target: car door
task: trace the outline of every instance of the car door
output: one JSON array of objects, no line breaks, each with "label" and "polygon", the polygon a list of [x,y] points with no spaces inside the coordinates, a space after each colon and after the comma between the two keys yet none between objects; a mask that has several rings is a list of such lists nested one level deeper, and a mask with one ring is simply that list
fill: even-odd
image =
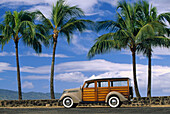
[{"label": "car door", "polygon": [[97,84],[96,81],[91,81],[93,82],[86,82],[84,86],[83,85],[82,94],[82,100],[85,101],[97,101],[97,93],[96,88]]},{"label": "car door", "polygon": [[105,99],[106,97],[109,92],[109,88],[108,85],[109,87],[108,81],[98,81],[97,84],[97,101],[105,101]]}]

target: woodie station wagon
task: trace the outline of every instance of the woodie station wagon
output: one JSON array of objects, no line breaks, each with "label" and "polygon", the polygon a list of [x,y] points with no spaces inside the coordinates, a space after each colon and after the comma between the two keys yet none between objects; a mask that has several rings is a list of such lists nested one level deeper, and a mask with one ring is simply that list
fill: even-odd
[{"label": "woodie station wagon", "polygon": [[125,101],[129,100],[133,98],[133,91],[131,86],[130,85],[130,79],[128,78],[104,78],[102,79],[96,79],[85,81],[82,87],[73,89],[65,89],[63,93],[59,100],[63,104],[65,108],[71,108],[75,107],[80,103],[106,103],[111,107],[120,107],[123,101]]}]

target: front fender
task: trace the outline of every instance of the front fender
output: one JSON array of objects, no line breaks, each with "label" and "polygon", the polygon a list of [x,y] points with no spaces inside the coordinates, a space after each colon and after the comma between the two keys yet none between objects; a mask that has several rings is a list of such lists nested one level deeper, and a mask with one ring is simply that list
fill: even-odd
[{"label": "front fender", "polygon": [[73,103],[77,103],[81,102],[81,99],[76,96],[75,96],[71,94],[67,94],[69,93],[65,94],[64,94],[60,97],[59,101],[61,101],[66,97],[71,97],[73,101]]},{"label": "front fender", "polygon": [[107,102],[110,96],[114,96],[115,95],[119,97],[120,101],[123,101],[121,102],[125,101],[129,100],[128,99],[124,97],[121,93],[115,91],[111,91],[113,92],[108,93],[106,97],[105,102]]}]

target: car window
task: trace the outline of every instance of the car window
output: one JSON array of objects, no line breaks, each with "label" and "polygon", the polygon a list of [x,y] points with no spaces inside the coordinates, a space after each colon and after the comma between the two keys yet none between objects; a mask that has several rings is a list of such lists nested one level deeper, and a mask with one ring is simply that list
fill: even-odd
[{"label": "car window", "polygon": [[94,88],[95,86],[94,82],[89,82],[91,83],[86,83],[85,86],[85,88]]},{"label": "car window", "polygon": [[127,81],[110,81],[110,86],[113,87],[124,86],[128,86],[127,83]]},{"label": "car window", "polygon": [[129,86],[131,86],[131,79],[129,79]]},{"label": "car window", "polygon": [[108,81],[100,81],[98,82],[97,83],[97,87],[108,87]]}]

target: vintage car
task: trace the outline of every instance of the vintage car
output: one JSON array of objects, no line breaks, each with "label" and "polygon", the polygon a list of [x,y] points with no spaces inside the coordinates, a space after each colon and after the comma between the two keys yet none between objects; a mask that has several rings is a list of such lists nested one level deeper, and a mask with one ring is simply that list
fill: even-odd
[{"label": "vintage car", "polygon": [[73,89],[65,89],[63,93],[59,100],[64,106],[66,108],[71,108],[75,107],[80,103],[106,103],[111,107],[120,107],[122,103],[123,102],[129,100],[133,98],[133,91],[131,86],[130,85],[130,79],[128,78],[105,78],[103,79],[96,79],[85,81],[82,87]]}]

